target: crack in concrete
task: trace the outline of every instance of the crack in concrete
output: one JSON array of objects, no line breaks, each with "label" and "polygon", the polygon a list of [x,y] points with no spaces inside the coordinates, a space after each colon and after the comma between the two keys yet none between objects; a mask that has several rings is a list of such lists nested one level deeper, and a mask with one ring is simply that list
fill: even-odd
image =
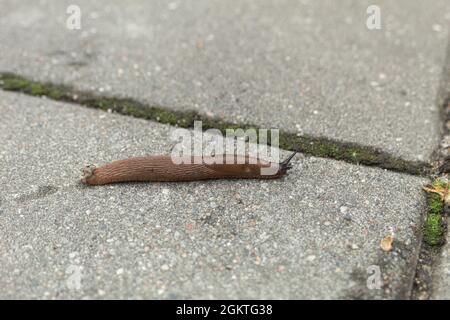
[{"label": "crack in concrete", "polygon": [[[440,147],[434,152],[434,163],[433,168],[438,168],[430,173],[430,177],[433,182],[440,178],[448,179],[446,173],[450,172],[450,41],[446,52],[446,57],[443,68],[440,86],[438,91],[436,103],[441,109],[442,137]],[[434,268],[445,243],[446,229],[447,231],[446,218],[450,212],[450,208],[444,204],[441,214],[443,223],[443,234],[439,244],[433,246],[425,242],[422,231],[422,243],[416,265],[416,271],[410,297],[413,299],[418,299],[425,300],[430,299],[433,291],[433,276]],[[423,218],[422,225],[422,229],[424,228],[428,213],[427,211]],[[430,211],[430,200],[428,204]]]}]

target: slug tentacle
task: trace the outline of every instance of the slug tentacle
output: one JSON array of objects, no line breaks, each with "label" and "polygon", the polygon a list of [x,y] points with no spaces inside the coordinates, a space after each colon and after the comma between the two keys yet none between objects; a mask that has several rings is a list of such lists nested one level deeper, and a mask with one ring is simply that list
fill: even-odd
[{"label": "slug tentacle", "polygon": [[292,165],[291,167],[290,162],[292,159],[298,152],[296,149],[289,157],[280,163],[279,162],[280,168],[280,170],[284,170],[287,171],[287,170],[292,168]]}]

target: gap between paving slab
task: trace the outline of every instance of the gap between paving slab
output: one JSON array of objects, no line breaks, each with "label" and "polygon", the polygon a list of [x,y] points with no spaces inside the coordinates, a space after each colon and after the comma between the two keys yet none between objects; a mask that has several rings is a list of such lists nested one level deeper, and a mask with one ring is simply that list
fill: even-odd
[{"label": "gap between paving slab", "polygon": [[[176,111],[160,106],[150,106],[130,98],[120,98],[109,96],[103,96],[89,92],[76,90],[68,86],[38,82],[12,73],[2,72],[0,76],[0,88],[5,90],[19,92],[34,96],[44,96],[54,100],[75,103],[89,107],[159,122],[185,128],[192,128],[195,121],[202,121],[203,130],[212,129],[220,129],[224,134],[226,129],[232,129],[241,128],[245,130],[251,128],[259,129],[256,125],[241,123],[229,123],[220,119],[210,118],[193,111]],[[430,171],[430,166],[427,162],[405,160],[389,154],[376,148],[338,141],[323,137],[316,137],[301,135],[280,129],[280,148],[287,150],[297,150],[309,155],[345,161],[350,163],[371,166],[375,166],[389,170],[417,175],[426,175]]]},{"label": "gap between paving slab", "polygon": [[[424,237],[416,269],[416,274],[411,297],[417,299],[428,299],[432,298],[445,299],[450,299],[449,289],[450,285],[445,279],[448,273],[446,268],[447,260],[448,242],[445,237],[448,223],[447,219],[448,209],[443,203],[440,211],[441,219],[431,218],[432,225],[427,226],[427,217],[425,217],[424,228],[430,228],[433,235],[431,237],[432,241],[426,241],[426,237]],[[450,128],[448,125],[450,122],[450,42],[447,47],[447,52],[445,61],[443,67],[440,87],[437,98],[437,105],[441,106],[441,127],[442,137],[440,146],[434,154],[434,160],[439,168],[431,173],[431,179],[436,182],[441,178],[445,178],[444,173],[449,171],[449,162],[445,160],[450,154],[449,150],[447,146],[450,140]],[[430,193],[427,216],[437,209],[432,199],[437,196]],[[442,235],[438,235],[441,231]]]},{"label": "gap between paving slab", "polygon": [[[172,147],[168,140],[172,127],[147,121],[87,109],[74,105],[12,93],[0,92],[0,138],[3,142],[0,148],[0,182],[4,187],[0,200],[0,285],[2,298],[271,298],[404,298],[409,296],[420,240],[420,224],[426,205],[421,186],[426,180],[418,177],[326,159],[297,156],[291,173],[284,179],[273,181],[216,181],[188,183],[160,183],[126,184],[93,188],[83,187],[76,183],[80,167],[89,162],[104,162],[135,155],[168,153]],[[384,284],[380,290],[368,290],[367,284],[369,266],[379,266]],[[396,234],[393,252],[380,251],[379,241],[392,231]],[[81,281],[78,290],[73,272],[79,272]]]},{"label": "gap between paving slab", "polygon": [[[450,244],[450,232],[447,227],[446,234],[444,235],[445,239],[445,244],[438,250],[433,258],[434,262],[433,268],[428,271],[431,276],[429,280],[431,283],[431,289],[430,298],[438,300],[450,300]],[[448,227],[449,220],[448,216],[445,216],[446,222]]]}]

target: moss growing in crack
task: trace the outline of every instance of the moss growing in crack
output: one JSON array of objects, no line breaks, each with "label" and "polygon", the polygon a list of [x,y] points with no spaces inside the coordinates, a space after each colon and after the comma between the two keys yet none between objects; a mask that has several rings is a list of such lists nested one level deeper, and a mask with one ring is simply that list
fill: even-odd
[{"label": "moss growing in crack", "polygon": [[28,80],[21,78],[9,77],[6,75],[1,77],[1,81],[2,79],[2,88],[6,90],[19,91],[25,90],[28,86],[29,88],[30,83]]},{"label": "moss growing in crack", "polygon": [[[427,216],[424,223],[423,230],[423,235],[425,243],[431,246],[438,246],[444,244],[445,223],[443,219],[444,201],[438,191],[437,193],[428,193],[428,209]],[[441,181],[435,181],[432,185],[432,190],[439,191],[443,191],[447,192],[449,188],[448,184]]]},{"label": "moss growing in crack", "polygon": [[[44,96],[59,101],[70,102],[106,111],[110,110],[121,114],[156,121],[162,123],[185,128],[193,128],[195,120],[201,120],[203,129],[219,129],[224,135],[227,129],[244,129],[254,128],[258,131],[258,126],[250,124],[234,123],[228,122],[221,119],[210,118],[193,111],[175,111],[162,106],[151,106],[129,98],[123,98],[100,96],[90,92],[81,91],[65,86],[33,81],[11,73],[0,73],[0,88],[7,90],[25,93],[34,96]],[[377,149],[352,143],[347,143],[322,137],[315,137],[307,135],[299,136],[295,133],[280,130],[279,147],[286,150],[297,150],[308,155],[345,161],[350,163],[371,166],[376,166],[390,170],[418,175],[426,175],[431,167],[424,162],[408,161],[395,157]]]},{"label": "moss growing in crack", "polygon": [[443,204],[438,195],[430,195],[428,200],[429,206],[429,210],[424,226],[424,240],[427,244],[431,246],[436,246],[442,243],[443,230],[442,232],[442,221],[441,212],[443,208]]},{"label": "moss growing in crack", "polygon": [[44,95],[48,92],[47,91],[43,86],[39,84],[34,83],[30,85],[30,91],[31,95],[35,95],[40,96]]},{"label": "moss growing in crack", "polygon": [[71,101],[72,99],[65,97],[66,92],[70,92],[70,89],[66,87],[60,85],[56,85],[36,82],[27,79],[10,73],[2,73],[0,76],[0,88],[11,91],[15,91],[25,93],[34,96],[46,96],[52,99],[57,100]]}]

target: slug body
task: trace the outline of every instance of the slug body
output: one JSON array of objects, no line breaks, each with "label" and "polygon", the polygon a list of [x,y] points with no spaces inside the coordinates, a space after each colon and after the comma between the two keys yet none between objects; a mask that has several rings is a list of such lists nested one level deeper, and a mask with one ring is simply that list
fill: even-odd
[{"label": "slug body", "polygon": [[[101,185],[120,182],[155,181],[163,182],[190,181],[214,179],[272,179],[279,178],[285,175],[290,167],[289,162],[295,154],[294,152],[288,159],[280,163],[267,162],[259,159],[241,156],[230,156],[226,155],[225,157],[234,157],[234,161],[228,163],[224,159],[223,164],[214,163],[214,157],[192,157],[188,163],[175,164],[170,156],[156,156],[138,157],[115,161],[98,168],[90,166],[86,167],[83,172],[82,182],[89,185]],[[272,174],[263,174],[265,168],[268,172],[272,169]]]}]

